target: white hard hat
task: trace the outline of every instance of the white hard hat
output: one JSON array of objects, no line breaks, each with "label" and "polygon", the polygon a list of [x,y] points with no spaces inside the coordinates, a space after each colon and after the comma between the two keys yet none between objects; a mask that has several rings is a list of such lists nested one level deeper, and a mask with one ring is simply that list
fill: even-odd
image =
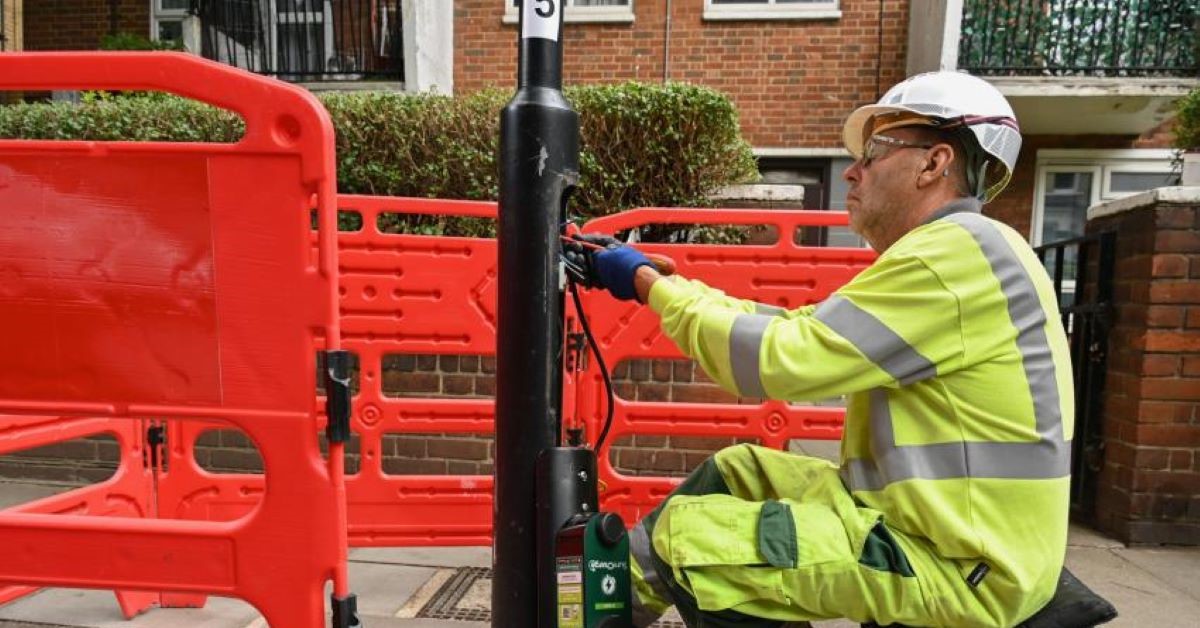
[{"label": "white hard hat", "polygon": [[973,192],[985,202],[992,200],[1007,184],[1015,166],[1021,144],[1021,136],[1013,110],[1000,91],[982,79],[960,72],[942,71],[916,75],[892,87],[876,104],[860,107],[847,118],[843,130],[843,140],[846,147],[856,158],[861,157],[864,141],[873,133],[889,128],[918,125],[949,131],[970,129],[970,137],[963,134],[966,152],[968,180]]}]

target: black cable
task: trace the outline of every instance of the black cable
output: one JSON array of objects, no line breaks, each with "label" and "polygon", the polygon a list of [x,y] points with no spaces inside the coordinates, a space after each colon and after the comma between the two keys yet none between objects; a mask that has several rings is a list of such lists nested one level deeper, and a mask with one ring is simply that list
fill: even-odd
[{"label": "black cable", "polygon": [[610,429],[613,419],[615,406],[613,385],[606,365],[601,354],[600,349],[590,329],[578,292],[575,281],[568,281],[579,321],[592,352],[596,359],[601,372],[605,387],[608,407],[605,421],[599,437],[593,447],[593,451],[599,453]]}]

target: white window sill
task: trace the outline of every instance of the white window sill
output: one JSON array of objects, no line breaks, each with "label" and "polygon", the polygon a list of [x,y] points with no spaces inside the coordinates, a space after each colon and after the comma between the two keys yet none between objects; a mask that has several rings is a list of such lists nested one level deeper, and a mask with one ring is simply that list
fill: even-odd
[{"label": "white window sill", "polygon": [[754,10],[742,8],[732,9],[716,9],[709,7],[703,12],[703,19],[707,21],[735,21],[758,20],[836,20],[841,18],[842,12],[837,9],[798,10],[794,9],[772,9]]},{"label": "white window sill", "polygon": [[[579,12],[578,8],[574,10],[568,7],[564,16],[564,23],[633,23],[635,19],[632,11]],[[515,12],[506,12],[502,19],[502,23],[508,25],[515,25],[519,23],[519,15]]]}]

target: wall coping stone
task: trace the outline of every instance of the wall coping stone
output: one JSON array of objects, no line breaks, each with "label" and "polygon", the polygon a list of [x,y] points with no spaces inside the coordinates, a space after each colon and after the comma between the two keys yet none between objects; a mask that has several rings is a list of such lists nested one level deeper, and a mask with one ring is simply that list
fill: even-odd
[{"label": "wall coping stone", "polygon": [[710,201],[757,201],[761,202],[778,201],[791,201],[802,202],[804,198],[804,186],[800,185],[780,184],[743,184],[725,186],[709,196]]},{"label": "wall coping stone", "polygon": [[1178,186],[1157,188],[1122,198],[1095,204],[1087,210],[1087,221],[1099,218],[1139,209],[1172,204],[1200,204],[1200,187],[1187,187]]}]

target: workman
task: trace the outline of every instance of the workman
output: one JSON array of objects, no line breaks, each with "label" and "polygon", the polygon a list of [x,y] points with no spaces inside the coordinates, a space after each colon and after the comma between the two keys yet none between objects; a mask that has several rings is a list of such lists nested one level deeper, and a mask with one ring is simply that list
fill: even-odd
[{"label": "workman", "polygon": [[1074,412],[1070,357],[1053,287],[1034,252],[1018,232],[980,212],[1008,183],[1022,142],[1016,119],[1006,99],[986,81],[957,72],[916,75],[890,89],[878,103],[856,109],[844,122],[843,143],[856,160],[844,173],[851,227],[880,254],[874,263],[820,304],[789,310],[737,299],[694,280],[661,275],[643,254],[608,237],[591,237],[592,246],[567,246],[568,263],[584,264],[592,282],[621,299],[638,299],[659,314],[663,331],[722,387],[741,396],[799,401],[849,396],[839,463],[746,444],[723,449],[705,462],[631,531],[636,625],[647,626],[673,603],[689,626],[768,626],[839,617],[887,626],[1014,626],[1050,601],[1063,565],[1067,535],[1070,445]]}]

